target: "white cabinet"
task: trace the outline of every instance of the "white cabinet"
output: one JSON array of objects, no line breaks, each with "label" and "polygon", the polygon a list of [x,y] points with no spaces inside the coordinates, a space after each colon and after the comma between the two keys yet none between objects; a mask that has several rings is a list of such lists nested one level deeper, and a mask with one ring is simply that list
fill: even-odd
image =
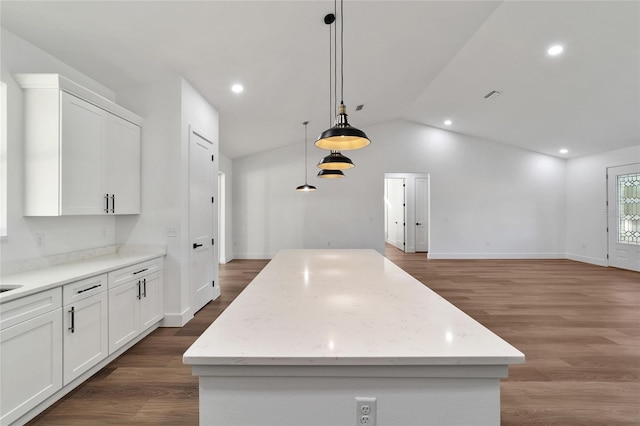
[{"label": "white cabinet", "polygon": [[3,304],[0,307],[0,425],[9,424],[22,416],[62,388],[62,316],[61,307],[62,303],[61,288],[56,288]]},{"label": "white cabinet", "polygon": [[163,295],[161,265],[160,260],[155,260],[110,272],[108,277],[109,285],[109,352],[112,353],[140,334],[163,318]]},{"label": "white cabinet", "polygon": [[16,79],[24,90],[25,120],[25,216],[87,215],[104,214],[138,214],[140,210],[140,133],[141,118],[104,98],[56,74],[17,74]]},{"label": "white cabinet", "polygon": [[63,308],[64,324],[63,329],[64,343],[63,382],[65,386],[108,356],[108,313],[107,274],[100,275],[65,285],[63,289]]}]

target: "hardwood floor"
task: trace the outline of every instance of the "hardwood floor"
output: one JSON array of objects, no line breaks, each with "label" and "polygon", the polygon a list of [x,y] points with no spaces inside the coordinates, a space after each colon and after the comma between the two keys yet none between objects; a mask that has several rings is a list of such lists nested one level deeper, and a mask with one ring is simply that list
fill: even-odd
[{"label": "hardwood floor", "polygon": [[[640,274],[613,268],[606,268],[565,260],[428,260],[424,254],[406,254],[388,245],[385,256],[526,354],[526,364],[511,367],[509,378],[501,382],[501,416],[503,425],[640,425]],[[182,364],[181,355],[265,265],[268,261],[236,260],[220,267],[221,297],[205,306],[184,328],[163,328],[156,331],[30,423],[34,425],[146,424],[163,425],[196,425],[198,421],[198,385],[189,368]]]}]

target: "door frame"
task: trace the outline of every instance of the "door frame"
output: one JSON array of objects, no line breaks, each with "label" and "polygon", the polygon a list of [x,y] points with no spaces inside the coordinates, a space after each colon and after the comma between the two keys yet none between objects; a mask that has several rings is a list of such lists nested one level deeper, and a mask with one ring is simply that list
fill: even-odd
[{"label": "door frame", "polygon": [[[383,175],[383,185],[386,185],[386,179],[391,178],[400,178],[405,179],[405,234],[405,252],[410,253],[415,253],[415,235],[416,231],[415,205],[415,178],[427,178],[427,250],[430,251],[431,245],[430,241],[431,235],[431,211],[430,188],[431,179],[429,173],[414,173],[406,172],[402,173],[388,172]],[[384,207],[386,212],[386,204]]]},{"label": "door frame", "polygon": [[218,262],[217,237],[218,239],[217,228],[218,224],[217,221],[218,209],[217,205],[218,197],[218,170],[216,166],[218,159],[218,153],[215,142],[190,124],[188,127],[188,174],[189,189],[187,192],[187,215],[188,219],[187,234],[187,244],[189,264],[187,270],[188,275],[189,299],[189,308],[192,317],[201,307],[195,307],[196,298],[194,280],[192,272],[192,264],[194,260],[193,254],[194,250],[190,247],[192,243],[191,204],[190,187],[191,183],[192,139],[195,135],[211,144],[214,157],[214,165],[211,171],[209,181],[209,191],[213,196],[215,201],[212,207],[211,227],[212,227],[211,237],[215,239],[215,244],[211,247],[213,254],[211,261],[210,279],[214,281],[212,296],[211,300],[215,300],[220,294],[219,282],[217,272]]},{"label": "door frame", "polygon": [[640,163],[632,163],[630,164],[607,167],[606,172],[607,191],[606,192],[607,216],[607,266],[631,270],[640,272],[640,247],[632,244],[624,244],[632,247],[631,250],[635,256],[635,260],[638,265],[634,268],[629,268],[624,266],[620,266],[620,264],[612,265],[613,257],[616,251],[617,238],[618,230],[618,218],[620,214],[617,202],[617,186],[616,177],[619,175],[640,172]]}]

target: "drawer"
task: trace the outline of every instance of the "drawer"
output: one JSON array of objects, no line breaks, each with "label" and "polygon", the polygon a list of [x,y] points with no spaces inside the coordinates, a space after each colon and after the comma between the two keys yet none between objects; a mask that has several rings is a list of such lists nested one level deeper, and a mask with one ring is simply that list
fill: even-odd
[{"label": "drawer", "polygon": [[110,289],[116,287],[132,280],[140,278],[147,275],[162,270],[162,258],[156,259],[144,262],[114,271],[108,273],[108,286]]},{"label": "drawer", "polygon": [[62,290],[58,287],[8,302],[0,305],[0,330],[2,330],[59,308],[62,306]]},{"label": "drawer", "polygon": [[68,284],[63,287],[63,305],[71,304],[105,291],[107,290],[107,274],[104,274]]}]

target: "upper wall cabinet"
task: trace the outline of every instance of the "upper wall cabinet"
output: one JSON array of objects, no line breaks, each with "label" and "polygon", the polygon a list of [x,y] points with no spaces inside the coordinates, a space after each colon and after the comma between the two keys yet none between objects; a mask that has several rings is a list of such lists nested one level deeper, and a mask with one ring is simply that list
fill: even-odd
[{"label": "upper wall cabinet", "polygon": [[91,215],[102,214],[140,214],[140,152],[141,118],[110,101],[56,74],[17,74],[15,79],[24,90],[25,124],[25,216]]}]

